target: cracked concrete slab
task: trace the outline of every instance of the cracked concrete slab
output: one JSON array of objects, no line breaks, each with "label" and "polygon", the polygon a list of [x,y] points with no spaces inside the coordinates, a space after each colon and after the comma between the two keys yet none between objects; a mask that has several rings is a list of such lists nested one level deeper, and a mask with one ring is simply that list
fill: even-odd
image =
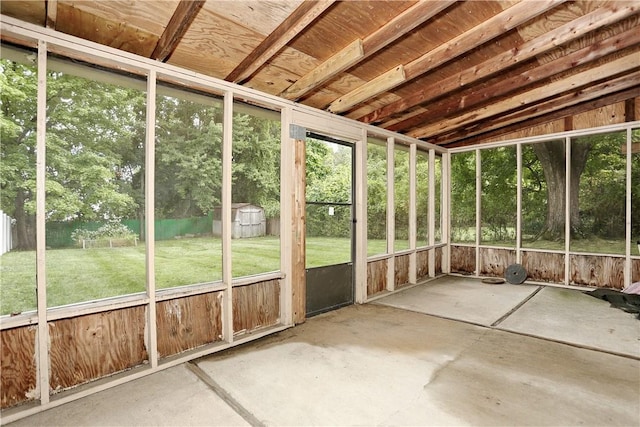
[{"label": "cracked concrete slab", "polygon": [[297,327],[256,343],[199,360],[197,364],[265,425],[637,425],[640,421],[640,403],[638,399],[640,361],[507,332],[439,318],[379,305],[349,307],[316,317]]},{"label": "cracked concrete slab", "polygon": [[463,277],[445,276],[424,284],[418,285],[380,299],[375,303],[456,320],[460,320],[486,326],[490,326],[512,310],[533,293],[537,291],[540,287],[532,285],[512,285],[508,284],[494,285],[483,284],[480,279]]},{"label": "cracked concrete slab", "polygon": [[602,350],[640,358],[640,323],[635,315],[610,306],[608,302],[592,297],[576,290],[550,287],[545,287],[498,326],[502,329],[532,335]]}]

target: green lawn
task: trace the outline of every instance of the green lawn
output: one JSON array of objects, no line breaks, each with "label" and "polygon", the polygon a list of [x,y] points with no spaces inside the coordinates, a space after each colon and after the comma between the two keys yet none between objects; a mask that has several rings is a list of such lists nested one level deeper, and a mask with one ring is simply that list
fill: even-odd
[{"label": "green lawn", "polygon": [[[52,307],[97,299],[143,292],[146,286],[145,261],[145,245],[135,247],[82,249],[66,249],[46,250],[47,296],[48,306]],[[192,238],[156,242],[155,272],[157,289],[221,280],[221,240],[216,238]],[[32,310],[36,308],[36,268],[35,251],[13,251],[0,256],[0,315]],[[232,240],[233,276],[239,277],[279,270],[280,262],[279,240],[276,236]],[[350,261],[350,239],[307,237],[307,268]],[[624,241],[577,240],[571,250],[600,253],[624,253]],[[383,254],[387,245],[385,240],[368,240],[368,255]],[[533,247],[540,249],[564,249],[563,243],[538,241]],[[396,242],[398,248],[402,247],[402,242]]]},{"label": "green lawn", "polygon": [[[133,247],[82,249],[66,249],[46,250],[47,302],[50,307],[134,293],[143,292],[146,287],[145,260],[145,245]],[[216,281],[221,279],[222,252],[220,238],[192,238],[156,242],[155,271],[157,288],[161,289],[184,285]],[[0,315],[32,310],[36,308],[36,274],[35,251],[13,251],[0,256]],[[262,237],[232,240],[232,256],[233,276],[238,277],[280,270],[280,245],[278,237]],[[307,266],[312,267],[350,261],[350,241],[346,239],[312,237],[307,239]]]}]

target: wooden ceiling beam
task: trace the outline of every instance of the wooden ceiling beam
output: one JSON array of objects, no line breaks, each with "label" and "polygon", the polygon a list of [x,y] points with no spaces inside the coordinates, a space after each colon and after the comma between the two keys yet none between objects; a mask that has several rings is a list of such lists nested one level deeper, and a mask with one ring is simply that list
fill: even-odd
[{"label": "wooden ceiling beam", "polygon": [[[413,61],[405,65],[405,79],[397,83],[397,86],[420,76],[444,64],[461,57],[469,51],[498,37],[518,26],[563,3],[566,0],[541,0],[535,2],[523,1],[507,9],[427,53]],[[328,107],[328,111],[335,113],[341,113],[347,111],[356,105],[380,94],[379,87],[369,82],[333,101]],[[356,97],[354,93],[357,89],[359,96]]]},{"label": "wooden ceiling beam", "polygon": [[531,120],[538,116],[573,106],[579,103],[594,100],[608,95],[614,92],[622,91],[630,88],[637,87],[640,80],[640,72],[636,71],[617,78],[578,90],[569,92],[546,101],[542,101],[522,109],[495,115],[485,119],[447,130],[447,131],[422,138],[435,144],[441,143],[443,139],[448,139],[455,135],[473,135],[485,130],[489,130],[519,122]]},{"label": "wooden ceiling beam", "polygon": [[600,97],[594,100],[585,101],[574,105],[550,112],[531,118],[524,118],[519,121],[505,126],[500,123],[500,118],[496,118],[490,121],[486,121],[482,124],[487,126],[483,129],[499,126],[491,130],[483,130],[476,128],[476,133],[470,137],[470,133],[466,130],[450,134],[446,137],[439,137],[437,144],[449,148],[475,145],[490,141],[507,134],[576,115],[586,111],[595,110],[599,108],[625,101],[640,96],[640,85],[635,87]]},{"label": "wooden ceiling beam", "polygon": [[204,4],[206,0],[181,0],[169,21],[155,48],[150,57],[152,59],[164,62],[168,59],[175,50],[182,38],[189,28]]},{"label": "wooden ceiling beam", "polygon": [[[553,95],[571,92],[570,99],[578,99],[578,94],[589,92],[588,86],[617,75],[630,72],[640,67],[637,58],[639,52],[634,52],[620,58],[571,76],[565,79],[556,81],[484,107],[463,113],[457,116],[443,120],[440,122],[428,125],[407,133],[410,137],[423,138],[441,134],[479,122],[499,114],[503,115],[514,110],[523,111]],[[614,86],[613,81],[604,82],[605,88]],[[618,87],[609,91],[626,89],[628,87]],[[624,83],[617,83],[618,86],[630,83],[625,79]],[[588,87],[580,92],[579,88]],[[557,96],[556,99],[562,99],[562,96]],[[630,74],[637,78],[637,74]],[[631,84],[638,84],[637,80]]]},{"label": "wooden ceiling beam", "polygon": [[446,94],[504,71],[514,66],[583,36],[588,33],[620,21],[640,12],[640,5],[627,2],[614,2],[576,19],[523,44],[518,47],[505,52],[479,64],[422,89],[409,96],[378,109],[359,118],[364,123],[378,123],[387,118],[405,111],[423,103],[433,100]]},{"label": "wooden ceiling beam", "polygon": [[362,61],[365,57],[362,39],[357,39],[314,69],[299,79],[292,85],[283,91],[279,96],[292,100],[298,100],[306,94],[334,77],[343,71]]},{"label": "wooden ceiling beam", "polygon": [[325,61],[313,70],[305,75],[280,94],[281,97],[292,100],[296,100],[343,72],[369,57],[411,31],[434,16],[458,1],[452,0],[434,2],[427,0],[421,0],[406,10],[379,29],[365,38],[356,40]]},{"label": "wooden ceiling beam", "polygon": [[459,114],[467,110],[477,107],[491,99],[507,95],[520,89],[535,85],[563,72],[568,71],[627,48],[640,44],[640,32],[634,27],[622,33],[578,50],[532,69],[525,71],[507,79],[500,80],[482,89],[446,98],[439,102],[428,106],[426,111],[384,128],[394,131],[403,131],[418,126],[422,127],[444,118],[455,112]]},{"label": "wooden ceiling beam", "polygon": [[334,0],[315,0],[313,1],[304,1],[272,32],[233,70],[227,76],[225,80],[237,83],[242,83],[248,79],[259,69],[308,26],[336,1]]}]

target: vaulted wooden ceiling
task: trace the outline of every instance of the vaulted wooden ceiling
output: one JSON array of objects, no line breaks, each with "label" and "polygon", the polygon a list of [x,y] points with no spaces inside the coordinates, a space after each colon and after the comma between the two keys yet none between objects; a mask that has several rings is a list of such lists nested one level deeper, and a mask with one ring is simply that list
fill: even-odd
[{"label": "vaulted wooden ceiling", "polygon": [[1,1],[2,14],[253,88],[445,146],[471,143],[484,135],[510,131],[640,96],[640,1],[503,0],[499,1],[348,1],[254,0],[246,1],[188,0],[64,1]]}]

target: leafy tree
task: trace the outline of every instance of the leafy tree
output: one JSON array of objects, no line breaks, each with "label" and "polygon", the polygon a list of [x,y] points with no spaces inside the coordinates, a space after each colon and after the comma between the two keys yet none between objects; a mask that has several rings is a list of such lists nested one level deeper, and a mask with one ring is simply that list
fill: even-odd
[{"label": "leafy tree", "polygon": [[281,135],[280,122],[245,114],[235,114],[233,122],[233,202],[249,202],[263,207],[267,217],[278,217],[280,213],[280,141]]},{"label": "leafy tree", "polygon": [[386,146],[375,144],[368,144],[367,151],[367,219],[368,239],[386,239],[387,205],[387,169]]},{"label": "leafy tree", "polygon": [[[135,174],[139,172],[141,166],[125,163],[121,153],[141,144],[137,141],[136,122],[139,117],[138,112],[144,104],[144,94],[138,91],[53,71],[49,71],[47,84],[46,219],[56,221],[108,219],[130,215],[137,209],[136,201],[127,191],[132,185]],[[18,250],[35,248],[35,195],[36,107],[37,75],[33,67],[2,59],[2,144],[2,208],[16,220]]]},{"label": "leafy tree", "polygon": [[222,111],[219,105],[205,105],[190,100],[166,96],[162,96],[157,100],[156,119],[156,142],[155,211],[157,219],[168,218],[182,218],[206,215],[220,204],[222,173]]},{"label": "leafy tree", "polygon": [[36,141],[36,106],[37,76],[35,68],[5,60],[0,60],[0,135],[1,139],[0,162],[0,186],[2,193],[0,200],[1,209],[15,219],[17,235],[16,249],[27,249],[35,247],[35,196],[36,184],[35,167],[36,155],[35,151]]},{"label": "leafy tree", "polygon": [[455,242],[470,241],[475,241],[475,232],[469,233],[469,230],[475,230],[476,206],[476,162],[475,151],[453,155],[451,159],[451,174],[452,178],[451,187],[451,240]]},{"label": "leafy tree", "polygon": [[481,203],[482,241],[509,241],[515,239],[516,211],[516,152],[515,147],[503,147],[499,148],[482,150],[481,155],[482,194]]}]

